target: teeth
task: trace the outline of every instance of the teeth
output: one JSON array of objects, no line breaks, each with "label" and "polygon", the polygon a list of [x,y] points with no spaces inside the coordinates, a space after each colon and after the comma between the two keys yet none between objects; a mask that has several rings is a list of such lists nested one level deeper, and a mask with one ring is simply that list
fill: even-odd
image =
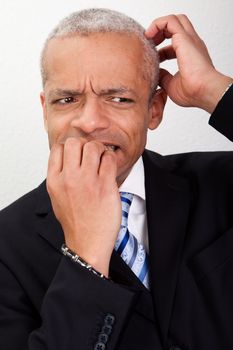
[{"label": "teeth", "polygon": [[106,150],[109,151],[115,151],[116,150],[116,146],[112,145],[105,145]]}]

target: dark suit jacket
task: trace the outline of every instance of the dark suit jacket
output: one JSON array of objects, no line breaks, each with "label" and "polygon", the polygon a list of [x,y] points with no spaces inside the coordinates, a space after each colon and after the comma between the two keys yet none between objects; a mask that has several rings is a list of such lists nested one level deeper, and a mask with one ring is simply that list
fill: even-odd
[{"label": "dark suit jacket", "polygon": [[[113,252],[110,271],[112,282],[101,279],[62,255],[59,249],[64,240],[63,232],[52,211],[48,194],[44,183],[1,212],[0,217],[0,350],[60,350],[75,349],[86,350],[97,349],[142,350],[180,349],[193,350],[216,350],[233,349],[233,152],[191,153],[164,157],[146,150],[143,156],[145,168],[146,201],[148,221],[151,279],[151,293],[144,287],[117,254]],[[233,139],[232,103],[233,89],[230,89],[218,105],[210,120],[211,124]]]}]

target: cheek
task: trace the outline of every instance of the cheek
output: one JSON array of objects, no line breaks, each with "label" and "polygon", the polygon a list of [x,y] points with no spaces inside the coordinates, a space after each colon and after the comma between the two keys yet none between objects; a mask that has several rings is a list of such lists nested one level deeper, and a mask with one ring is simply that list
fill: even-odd
[{"label": "cheek", "polygon": [[66,133],[69,128],[69,122],[68,118],[66,118],[59,116],[50,116],[50,118],[48,118],[47,127],[48,125],[48,133],[50,141],[54,142],[53,143],[57,141],[57,139]]},{"label": "cheek", "polygon": [[132,129],[132,140],[135,146],[137,145],[140,146],[146,142],[148,126],[147,124],[148,124],[145,117],[141,117],[138,121],[139,122],[135,123]]}]

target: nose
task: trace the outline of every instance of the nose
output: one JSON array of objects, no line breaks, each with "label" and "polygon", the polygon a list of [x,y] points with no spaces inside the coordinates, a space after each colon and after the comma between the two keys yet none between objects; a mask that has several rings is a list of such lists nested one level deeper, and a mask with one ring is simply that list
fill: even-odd
[{"label": "nose", "polygon": [[71,126],[77,129],[84,134],[90,134],[96,131],[100,131],[108,128],[110,123],[109,117],[106,114],[106,113],[100,105],[100,103],[95,99],[91,99],[93,100],[86,100],[84,104],[81,109],[80,109],[72,120],[71,122]]}]

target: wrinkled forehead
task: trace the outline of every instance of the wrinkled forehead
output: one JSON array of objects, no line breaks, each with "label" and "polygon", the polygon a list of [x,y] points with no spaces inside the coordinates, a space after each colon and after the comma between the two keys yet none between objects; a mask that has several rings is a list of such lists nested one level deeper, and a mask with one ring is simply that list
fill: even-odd
[{"label": "wrinkled forehead", "polygon": [[134,35],[127,35],[116,33],[101,33],[99,34],[93,34],[86,36],[75,35],[52,39],[48,46],[45,63],[46,71],[46,82],[45,86],[50,88],[83,89],[91,83],[97,91],[110,88],[113,84],[118,86],[125,86],[129,89],[136,91],[140,89],[141,93],[145,92],[147,95],[150,84],[146,78],[144,72],[144,56],[142,44],[138,38]]}]

